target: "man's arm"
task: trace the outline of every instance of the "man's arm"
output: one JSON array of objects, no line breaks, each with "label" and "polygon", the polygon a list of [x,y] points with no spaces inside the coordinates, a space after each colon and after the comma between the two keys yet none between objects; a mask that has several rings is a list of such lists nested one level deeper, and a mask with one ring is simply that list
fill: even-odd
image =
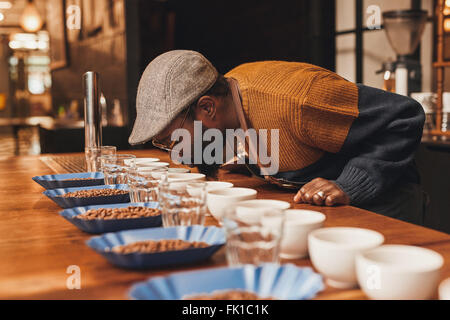
[{"label": "man's arm", "polygon": [[413,99],[377,89],[359,85],[359,116],[354,122],[341,151],[354,156],[346,166],[336,182],[349,196],[352,204],[358,204],[366,202],[374,198],[391,186],[397,181],[414,158],[414,153],[421,140],[425,118],[422,106]]},{"label": "man's arm", "polygon": [[[414,153],[421,139],[425,116],[422,108],[419,103],[409,98],[359,84],[359,116],[353,123],[340,152],[350,155],[351,158],[336,181],[332,181],[327,184],[321,179],[312,182],[312,186],[306,186],[302,193],[308,193],[309,198],[313,197],[321,185],[332,190],[332,184],[340,188],[348,198],[334,191],[335,197],[341,199],[327,199],[336,201],[327,201],[326,205],[337,203],[349,202],[354,205],[365,203],[377,197],[380,193],[393,185],[400,177],[409,164],[413,161]],[[322,203],[328,197],[325,193]]]}]

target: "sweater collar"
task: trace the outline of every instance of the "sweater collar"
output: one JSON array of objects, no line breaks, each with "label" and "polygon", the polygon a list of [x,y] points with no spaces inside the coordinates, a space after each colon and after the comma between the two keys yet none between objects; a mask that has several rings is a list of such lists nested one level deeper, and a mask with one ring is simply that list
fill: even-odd
[{"label": "sweater collar", "polygon": [[238,119],[240,123],[241,128],[244,130],[248,130],[248,125],[245,116],[242,104],[242,98],[240,90],[238,81],[236,79],[232,78],[227,78],[228,81],[230,85],[230,89],[232,94],[233,102]]}]

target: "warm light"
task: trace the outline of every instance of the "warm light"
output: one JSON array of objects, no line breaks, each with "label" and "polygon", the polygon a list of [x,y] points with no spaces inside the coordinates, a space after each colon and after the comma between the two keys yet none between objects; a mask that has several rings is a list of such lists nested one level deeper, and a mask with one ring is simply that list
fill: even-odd
[{"label": "warm light", "polygon": [[3,21],[4,19],[5,18],[3,13],[0,13],[0,21]]},{"label": "warm light", "polygon": [[31,94],[33,94],[37,95],[45,93],[45,88],[43,76],[42,74],[33,74],[28,76],[28,89]]},{"label": "warm light", "polygon": [[445,32],[450,32],[450,18],[446,19],[444,21],[444,28]]},{"label": "warm light", "polygon": [[24,43],[24,47],[25,49],[34,50],[38,48],[38,46],[36,42],[34,41],[29,41]]},{"label": "warm light", "polygon": [[44,41],[38,41],[37,44],[38,49],[42,50],[44,51],[48,49],[48,42]]},{"label": "warm light", "polygon": [[21,19],[21,26],[25,31],[30,32],[36,32],[42,28],[43,24],[43,20],[42,20],[38,11],[35,5],[32,0],[29,0],[29,1],[23,12]]},{"label": "warm light", "polygon": [[9,45],[11,49],[17,49],[34,50],[38,49],[42,51],[47,51],[49,47],[49,43],[48,32],[43,31],[36,33],[18,33],[10,35],[10,40]]},{"label": "warm light", "polygon": [[9,1],[0,1],[0,9],[11,9],[12,7],[12,3]]},{"label": "warm light", "polygon": [[17,49],[21,48],[21,43],[18,41],[12,40],[14,41],[10,41],[9,43],[9,47],[12,49]]}]

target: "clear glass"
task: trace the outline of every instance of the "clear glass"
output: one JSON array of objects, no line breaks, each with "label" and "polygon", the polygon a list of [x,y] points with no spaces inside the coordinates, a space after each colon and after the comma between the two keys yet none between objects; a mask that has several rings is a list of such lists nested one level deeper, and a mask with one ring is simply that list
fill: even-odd
[{"label": "clear glass", "polygon": [[135,162],[136,156],[128,154],[118,154],[114,156],[101,156],[102,169],[105,177],[105,184],[109,185],[112,184],[127,184],[128,180],[128,172],[130,169],[135,168]]},{"label": "clear glass", "polygon": [[[424,110],[426,118],[425,117],[425,122],[423,130],[423,134],[426,135],[430,134],[432,131],[436,130],[436,110],[437,94],[428,92],[419,92],[415,93],[411,93],[411,97],[417,101],[421,104]],[[445,93],[444,96],[445,98]]]},{"label": "clear glass", "polygon": [[167,174],[167,168],[143,167],[137,167],[129,170],[128,177],[128,183],[130,191],[130,198],[131,202],[150,202],[158,200],[158,188],[160,183],[163,178],[163,175]]},{"label": "clear glass", "polygon": [[161,181],[158,192],[158,198],[162,211],[163,227],[199,225],[203,225],[205,221],[206,207],[206,183],[195,183],[195,192],[192,192],[189,186],[193,183],[179,182],[167,182],[167,175]]},{"label": "clear glass", "polygon": [[279,263],[280,245],[283,234],[283,230],[285,219],[285,215],[283,210],[269,208],[265,209],[257,208],[239,207],[238,203],[233,206],[225,210],[223,221],[227,237],[226,252],[228,264],[231,266],[250,264],[258,265],[262,263]]},{"label": "clear glass", "polygon": [[101,157],[106,155],[111,156],[115,156],[118,149],[114,146],[102,146],[100,147],[89,147],[85,148],[85,150],[86,168],[87,172],[98,172],[102,171],[101,164]]}]

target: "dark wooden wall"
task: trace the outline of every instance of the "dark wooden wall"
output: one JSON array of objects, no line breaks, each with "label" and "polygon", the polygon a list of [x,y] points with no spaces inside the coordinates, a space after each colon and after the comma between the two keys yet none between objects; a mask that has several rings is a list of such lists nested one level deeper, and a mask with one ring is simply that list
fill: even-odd
[{"label": "dark wooden wall", "polygon": [[331,70],[335,70],[335,0],[298,0],[294,1],[282,0],[231,0],[225,1],[193,0],[189,1],[177,0],[160,1],[152,0],[126,0],[127,25],[129,109],[130,118],[135,119],[135,94],[140,76],[149,62],[163,52],[174,49],[187,49],[199,51],[207,57],[221,73],[225,73],[232,68],[242,63],[261,60],[281,60],[309,62]]},{"label": "dark wooden wall", "polygon": [[68,66],[52,71],[52,94],[55,111],[61,105],[69,105],[71,100],[78,100],[81,109],[83,98],[82,75],[89,70],[100,72],[101,80],[101,88],[107,100],[108,107],[112,107],[113,99],[119,99],[124,110],[124,114],[126,117],[128,106],[128,97],[127,88],[126,39],[124,5],[118,2],[125,0],[111,1],[120,5],[113,24],[105,7],[109,2],[103,1],[94,1],[98,5],[94,9],[101,18],[101,23],[93,29],[86,21],[86,10],[94,10],[90,8],[82,8],[84,18],[81,31],[68,31],[68,43],[67,47],[68,57]]},{"label": "dark wooden wall", "polygon": [[[60,105],[68,106],[72,100],[78,100],[81,109],[83,105],[82,76],[88,70],[98,71],[101,76],[101,88],[107,99],[108,106],[111,107],[113,99],[119,99],[125,110],[128,132],[130,132],[135,118],[135,105],[136,93],[140,76],[147,65],[153,58],[166,51],[176,49],[189,49],[201,52],[223,73],[244,62],[270,59],[309,62],[333,70],[335,66],[335,46],[334,41],[335,19],[335,0],[301,0],[293,1],[283,0],[275,1],[271,0],[221,1],[197,0],[186,1],[182,0],[102,0],[94,2],[81,1],[83,13],[82,31],[68,31],[68,66],[52,72],[52,88],[53,104],[55,112]],[[115,25],[111,25],[111,13],[108,6],[122,4],[122,13],[114,11]],[[96,21],[97,25],[91,26],[89,20]],[[73,1],[67,0],[66,5]]]},{"label": "dark wooden wall", "polygon": [[428,143],[422,143],[417,152],[416,157],[416,161],[421,175],[423,188],[430,198],[430,202],[426,212],[425,225],[428,227],[450,233],[450,172],[448,168],[450,161],[450,144]]}]

